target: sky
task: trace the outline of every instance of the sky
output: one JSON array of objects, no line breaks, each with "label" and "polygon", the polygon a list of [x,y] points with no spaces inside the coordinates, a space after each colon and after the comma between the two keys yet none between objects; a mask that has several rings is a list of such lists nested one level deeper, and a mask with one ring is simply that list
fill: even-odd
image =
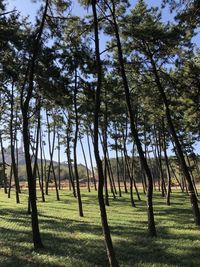
[{"label": "sky", "polygon": [[[39,7],[43,1],[37,1],[37,3],[32,2],[34,1],[28,0],[9,0],[5,1],[7,2],[8,9],[12,10],[16,7],[17,10],[20,11],[22,16],[29,16],[29,20],[32,22],[36,21],[35,20],[36,14]],[[85,10],[79,5],[77,1],[72,1],[72,13],[75,15],[84,16],[82,15],[87,14],[87,10]],[[165,8],[162,12],[162,20],[166,22],[171,20],[172,18],[173,20],[173,14],[170,13],[168,8]],[[149,0],[147,2],[149,6],[156,6],[161,7],[162,0]],[[84,160],[80,145],[79,143],[78,145],[78,162],[84,164]],[[105,37],[101,36],[101,50],[104,50],[106,40],[107,40]],[[63,149],[61,152],[61,159],[62,161],[66,161],[66,156]],[[200,41],[199,34],[198,36],[194,38],[195,42],[199,45],[200,45]],[[196,150],[199,154],[200,152],[200,145],[198,144],[197,143]],[[55,151],[54,161],[55,160],[57,159],[57,151]],[[90,158],[89,157],[87,149],[86,150],[86,156],[88,160]],[[115,156],[114,152],[111,152],[110,156],[113,157]],[[84,145],[86,145],[86,138],[84,138],[83,141]],[[133,5],[138,1],[131,1],[132,5]],[[46,151],[48,152],[48,150],[46,147]]]},{"label": "sky", "polygon": [[[8,7],[10,7],[12,9],[14,7],[22,13],[22,15],[26,16],[29,15],[31,21],[34,21],[36,13],[37,10],[42,1],[40,0],[35,3],[31,0],[6,0]],[[83,9],[77,1],[72,1],[72,9],[74,13],[80,16],[81,16],[88,11]],[[167,8],[163,10],[162,14],[162,18],[164,21],[168,21],[169,20],[173,17],[170,13],[168,9],[169,8]],[[149,6],[159,7],[160,9],[162,1],[163,0],[149,0],[147,1],[146,1]],[[133,5],[138,1],[131,0],[132,5]]]}]

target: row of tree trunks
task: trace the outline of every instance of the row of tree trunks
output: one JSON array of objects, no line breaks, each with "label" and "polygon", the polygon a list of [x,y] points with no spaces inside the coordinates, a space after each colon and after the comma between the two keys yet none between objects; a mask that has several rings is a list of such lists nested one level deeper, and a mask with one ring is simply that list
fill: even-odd
[{"label": "row of tree trunks", "polygon": [[200,226],[200,213],[198,205],[198,201],[195,192],[190,173],[189,173],[188,169],[182,149],[177,135],[174,126],[171,116],[171,113],[168,100],[167,99],[164,89],[160,80],[156,65],[151,52],[147,44],[147,49],[149,54],[149,58],[153,69],[153,73],[155,77],[155,81],[158,89],[162,98],[165,107],[166,117],[166,118],[171,135],[175,144],[179,162],[186,180],[187,180],[188,185],[188,189],[190,197],[191,204],[193,212],[195,224]]}]

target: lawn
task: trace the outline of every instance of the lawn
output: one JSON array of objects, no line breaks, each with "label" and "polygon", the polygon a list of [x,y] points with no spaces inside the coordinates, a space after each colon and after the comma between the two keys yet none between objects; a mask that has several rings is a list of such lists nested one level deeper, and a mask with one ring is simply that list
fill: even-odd
[{"label": "lawn", "polygon": [[[104,267],[108,266],[102,235],[97,198],[96,192],[89,193],[83,189],[82,194],[84,213],[83,219],[78,216],[77,202],[68,190],[61,190],[61,201],[56,201],[55,192],[51,191],[45,203],[41,203],[41,199],[38,191],[38,204],[40,227],[42,238],[45,248],[38,252],[33,251],[30,223],[30,215],[27,215],[27,191],[23,191],[21,195],[21,204],[15,204],[15,199],[14,192],[10,200],[6,197],[1,188],[0,193],[0,266],[5,267],[51,266],[80,267]],[[121,267],[130,267],[134,266],[143,267],[167,267],[171,266],[188,267],[200,266],[200,230],[194,225],[189,201],[187,195],[177,191],[172,193],[171,207],[165,205],[165,200],[157,192],[154,197],[155,216],[158,238],[148,238],[147,225],[145,196],[142,196],[142,202],[136,201],[137,207],[133,209],[130,204],[129,196],[124,194],[122,198],[114,199],[110,199],[111,206],[107,208],[108,215],[115,251]]]}]

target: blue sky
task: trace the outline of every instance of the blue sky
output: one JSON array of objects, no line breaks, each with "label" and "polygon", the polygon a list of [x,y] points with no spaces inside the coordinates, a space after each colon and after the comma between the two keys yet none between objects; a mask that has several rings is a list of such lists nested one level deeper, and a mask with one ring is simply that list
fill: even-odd
[{"label": "blue sky", "polygon": [[[6,0],[8,7],[10,7],[12,9],[14,7],[22,13],[22,15],[26,15],[25,16],[29,15],[31,20],[33,21],[35,17],[38,7],[42,2],[41,0],[36,3],[30,0]],[[72,1],[73,13],[78,15],[82,16],[84,12],[86,12],[78,3],[77,1]],[[170,13],[168,9],[169,8],[167,8],[163,10],[162,15],[163,20],[166,21],[170,20],[173,16]],[[160,8],[161,6],[162,0],[148,0],[150,1],[145,1],[147,2],[149,6],[156,6]],[[134,4],[138,1],[131,1],[132,5],[136,5]]]}]

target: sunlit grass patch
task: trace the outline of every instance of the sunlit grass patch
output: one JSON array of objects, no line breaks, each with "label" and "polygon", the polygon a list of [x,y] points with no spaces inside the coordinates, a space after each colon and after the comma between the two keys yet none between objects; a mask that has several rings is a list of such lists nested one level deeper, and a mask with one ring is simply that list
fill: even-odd
[{"label": "sunlit grass patch", "polygon": [[[21,203],[17,205],[15,202],[14,192],[11,199],[7,199],[2,190],[0,190],[0,266],[4,267],[33,266],[97,267],[104,267],[108,266],[102,233],[97,196],[95,192],[88,193],[86,190],[82,191],[82,196],[84,212],[84,217],[80,218],[78,214],[77,201],[68,190],[61,190],[61,200],[56,202],[55,192],[51,190],[49,196],[46,196],[46,202],[42,204],[40,194],[38,191],[38,209],[41,234],[45,249],[40,251],[33,251],[32,241],[30,215],[27,214],[27,191],[23,191],[21,195]],[[193,223],[193,219],[188,196],[179,192],[173,192],[172,197],[171,206],[167,206],[165,198],[161,197],[160,193],[156,192],[154,195],[154,208],[158,237],[153,239],[148,236],[147,227],[146,204],[145,196],[142,196],[142,202],[136,201],[136,208],[133,208],[130,203],[129,196],[124,194],[122,198],[115,199],[110,198],[110,207],[107,207],[108,218],[117,257],[122,267],[130,267],[134,266],[143,267],[172,267],[176,267],[200,266],[200,260],[199,256],[200,246],[200,230]]]}]

